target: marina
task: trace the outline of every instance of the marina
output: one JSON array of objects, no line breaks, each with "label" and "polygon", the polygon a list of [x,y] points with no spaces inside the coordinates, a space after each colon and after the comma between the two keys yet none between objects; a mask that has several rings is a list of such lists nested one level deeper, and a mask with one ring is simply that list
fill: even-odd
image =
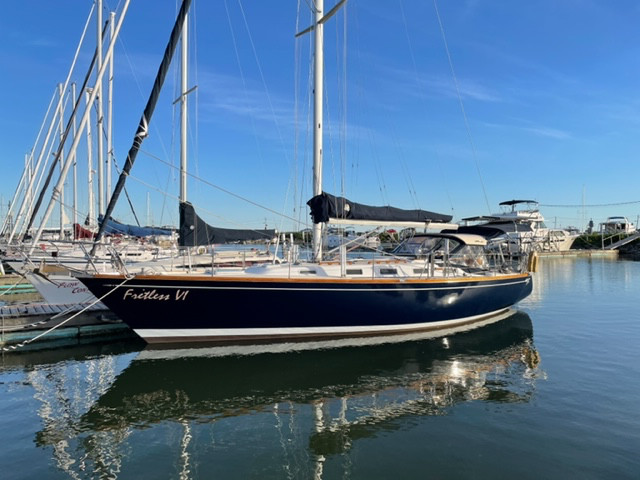
[{"label": "marina", "polygon": [[[26,279],[23,275],[7,274],[0,277],[0,320],[0,347],[3,351],[8,352],[25,349],[32,350],[45,350],[63,345],[86,344],[93,342],[101,343],[106,338],[112,339],[138,337],[135,333],[114,314],[100,303],[90,302],[75,303],[47,302]],[[565,251],[548,251],[538,253],[540,259],[559,257],[578,258],[594,258],[617,259],[620,254],[619,250],[589,249],[572,249]],[[230,258],[224,254],[222,258]]]},{"label": "marina", "polygon": [[[138,337],[128,326],[120,321],[119,317],[100,304],[89,302],[70,304],[55,302],[47,302],[38,294],[33,286],[22,275],[10,274],[0,277],[0,283],[4,292],[0,298],[0,348],[7,352],[25,349],[32,350],[47,350],[61,345],[88,344],[92,342],[100,343],[106,339]],[[599,258],[615,260],[620,256],[619,250],[589,249],[572,249],[567,251],[539,252],[540,260],[555,258]]]},{"label": "marina", "polygon": [[[639,13],[599,0],[582,5],[457,2],[376,2],[325,0],[286,5],[178,1],[154,3],[93,0],[82,8],[61,8],[38,1],[38,16],[20,2],[8,4],[0,42],[12,74],[0,77],[5,105],[0,208],[0,477],[61,479],[200,478],[249,479],[637,479],[640,468],[639,314],[640,237],[634,154],[639,147],[627,107],[638,86],[627,80]],[[38,131],[34,111],[44,109],[44,83],[55,89]]]},{"label": "marina", "polygon": [[5,478],[129,478],[136,475],[176,478],[249,478],[259,473],[260,478],[422,478],[426,468],[437,478],[635,478],[640,465],[638,456],[640,426],[636,399],[640,396],[636,350],[640,329],[635,312],[640,262],[604,257],[548,257],[541,258],[532,295],[521,303],[516,311],[474,329],[354,342],[336,341],[324,343],[234,347],[153,347],[132,339],[2,355],[0,375],[0,417],[4,447],[0,453]]}]

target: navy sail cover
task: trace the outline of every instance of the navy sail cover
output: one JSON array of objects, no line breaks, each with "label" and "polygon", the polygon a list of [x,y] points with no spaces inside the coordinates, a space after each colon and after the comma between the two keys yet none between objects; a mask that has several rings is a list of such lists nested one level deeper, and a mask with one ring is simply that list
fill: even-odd
[{"label": "navy sail cover", "polygon": [[197,215],[194,208],[190,202],[180,202],[180,211],[179,246],[184,247],[206,245],[230,243],[259,240],[269,241],[276,237],[276,231],[271,229],[258,230],[240,229],[230,229],[214,227],[209,225]]},{"label": "navy sail cover", "polygon": [[[156,235],[165,235],[169,236],[172,232],[171,229],[166,228],[152,227],[147,226],[143,227],[135,225],[125,224],[119,222],[111,218],[110,218],[105,222],[104,231],[105,235],[126,235],[138,237],[144,237]],[[98,220],[102,224],[104,218],[103,215],[99,215]]]},{"label": "navy sail cover", "polygon": [[314,223],[324,223],[328,222],[330,218],[350,220],[359,220],[407,222],[419,222],[423,223],[432,222],[439,222],[446,223],[451,221],[452,216],[432,212],[423,210],[406,210],[388,206],[371,206],[352,202],[343,197],[336,197],[330,194],[324,192],[312,198],[307,203],[311,210],[312,219]]}]

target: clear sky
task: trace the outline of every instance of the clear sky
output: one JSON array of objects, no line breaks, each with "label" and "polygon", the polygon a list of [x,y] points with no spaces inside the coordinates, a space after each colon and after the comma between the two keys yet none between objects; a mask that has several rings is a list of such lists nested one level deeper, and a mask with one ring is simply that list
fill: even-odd
[{"label": "clear sky", "polygon": [[[549,225],[581,227],[591,218],[597,223],[612,215],[624,215],[636,223],[640,210],[640,3],[630,0],[494,0],[349,0],[344,9],[325,24],[325,99],[324,190],[364,204],[427,209],[460,218],[499,211],[498,202],[518,198],[537,200]],[[198,87],[190,96],[189,161],[189,199],[210,223],[229,228],[304,228],[310,222],[305,203],[311,196],[309,85],[310,57],[309,35],[296,40],[293,35],[310,24],[309,1],[193,1],[190,23],[190,85]],[[0,23],[0,193],[3,215],[20,179],[26,154],[32,149],[56,86],[65,80],[93,2],[26,0],[4,3]],[[177,12],[176,0],[132,0],[115,51],[114,100],[114,150],[117,163],[122,166],[148,97]],[[178,175],[166,164],[178,165],[178,113],[173,103],[178,96],[178,71],[172,68],[126,189],[141,223],[177,224]],[[72,80],[81,85],[95,46],[96,26],[93,18]],[[87,215],[86,140],[78,148],[79,209]],[[123,196],[113,216],[122,221],[135,222],[128,203]],[[104,1],[104,12],[120,11],[124,2]],[[71,177],[66,182],[65,203],[71,204]],[[325,11],[335,4],[326,0]]]}]

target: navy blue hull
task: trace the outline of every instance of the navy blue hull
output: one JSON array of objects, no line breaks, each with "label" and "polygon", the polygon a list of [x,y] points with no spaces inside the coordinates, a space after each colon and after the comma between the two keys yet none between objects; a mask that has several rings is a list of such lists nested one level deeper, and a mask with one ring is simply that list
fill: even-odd
[{"label": "navy blue hull", "polygon": [[[142,277],[133,278],[103,299],[104,303],[134,330],[145,329],[274,329],[274,337],[277,329],[306,328],[381,327],[444,322],[489,314],[506,309],[531,294],[532,284],[530,275],[515,275],[496,279],[412,282],[329,282],[297,281],[293,282],[272,280],[250,281],[227,280],[218,278]],[[99,298],[121,283],[123,278],[92,277],[81,280]]]}]

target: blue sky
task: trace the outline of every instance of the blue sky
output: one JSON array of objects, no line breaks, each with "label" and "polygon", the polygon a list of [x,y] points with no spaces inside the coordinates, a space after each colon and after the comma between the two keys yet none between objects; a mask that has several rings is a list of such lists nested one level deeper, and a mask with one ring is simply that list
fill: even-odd
[{"label": "blue sky", "polygon": [[[640,33],[640,4],[630,0],[447,1],[348,0],[345,10],[325,24],[325,190],[365,204],[427,209],[461,218],[499,211],[498,202],[515,198],[537,199],[549,225],[582,227],[591,217],[596,224],[613,215],[625,215],[635,223],[640,212]],[[304,228],[310,222],[305,203],[311,196],[309,86],[309,37],[296,40],[293,35],[310,24],[307,2],[193,1],[190,31],[190,85],[198,87],[190,96],[189,171],[189,199],[210,223],[229,228]],[[26,153],[31,150],[57,83],[64,82],[92,4],[90,0],[53,2],[27,0],[5,4],[0,22],[0,102],[1,216],[18,185]],[[114,113],[114,149],[119,166],[123,164],[148,96],[178,8],[174,0],[132,0],[115,52]],[[178,175],[166,165],[178,163],[177,73],[171,70],[127,188],[141,223],[177,224]],[[96,42],[93,19],[73,79],[81,84]],[[125,223],[135,221],[126,199],[121,198],[114,216]],[[86,200],[87,181],[79,166],[81,202]],[[104,1],[104,9],[119,11],[122,2]],[[78,155],[87,158],[83,140]]]}]

